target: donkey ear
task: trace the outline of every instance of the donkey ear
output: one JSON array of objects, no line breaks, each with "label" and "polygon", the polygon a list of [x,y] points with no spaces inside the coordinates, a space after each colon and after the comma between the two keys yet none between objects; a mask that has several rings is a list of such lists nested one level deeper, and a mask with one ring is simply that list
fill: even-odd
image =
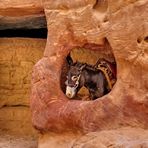
[{"label": "donkey ear", "polygon": [[71,66],[73,63],[73,61],[70,55],[69,53],[66,59],[69,65]]}]

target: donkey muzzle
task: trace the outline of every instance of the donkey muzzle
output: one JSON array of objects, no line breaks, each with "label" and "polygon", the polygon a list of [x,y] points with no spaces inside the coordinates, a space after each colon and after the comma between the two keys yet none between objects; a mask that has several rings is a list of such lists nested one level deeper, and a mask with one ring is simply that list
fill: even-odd
[{"label": "donkey muzzle", "polygon": [[68,98],[72,98],[75,97],[77,91],[76,87],[72,87],[68,86],[66,88],[66,95]]}]

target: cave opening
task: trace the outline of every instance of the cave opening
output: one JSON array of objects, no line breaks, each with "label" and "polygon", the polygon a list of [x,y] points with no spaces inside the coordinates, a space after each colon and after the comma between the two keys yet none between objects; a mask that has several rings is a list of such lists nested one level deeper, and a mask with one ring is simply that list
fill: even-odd
[{"label": "cave opening", "polygon": [[[103,40],[103,44],[97,44],[87,43],[85,44],[81,47],[75,47],[71,49],[65,61],[65,63],[62,68],[61,81],[61,86],[62,90],[67,97],[67,98],[72,99],[88,101],[89,100],[94,100],[101,97],[107,94],[112,90],[106,91],[108,86],[102,85],[103,88],[104,86],[104,90],[103,95],[96,95],[98,90],[96,89],[96,85],[99,86],[97,85],[101,86],[101,85],[97,83],[101,83],[101,78],[100,80],[98,76],[99,74],[99,70],[94,69],[95,65],[101,60],[101,61],[104,60],[112,64],[113,67],[110,67],[110,65],[108,66],[113,69],[114,81],[113,87],[116,81],[116,61],[110,45],[107,39],[105,37]],[[91,77],[88,78],[90,78],[90,82],[89,86],[83,85],[80,89],[76,91],[76,94],[71,97],[67,95],[67,90],[69,86],[68,82],[73,81],[72,79],[78,79],[78,75],[77,77],[72,77],[72,75],[76,76],[78,72],[74,71],[73,75],[71,72],[71,67],[68,60],[66,60],[70,58],[71,58],[73,63],[73,67],[76,65],[87,65],[86,69],[89,69],[90,66],[90,70],[95,71],[96,75]],[[84,77],[83,75],[79,76],[80,78],[78,84],[80,86],[81,77]],[[92,91],[95,91],[95,99],[92,96]],[[90,91],[91,87],[94,90]],[[71,78],[69,80],[69,78],[71,74]],[[104,76],[105,79],[108,77]],[[85,82],[86,80],[86,75],[85,77]],[[80,63],[81,64],[76,64],[76,63]],[[72,85],[72,89],[74,89],[73,87]]]}]

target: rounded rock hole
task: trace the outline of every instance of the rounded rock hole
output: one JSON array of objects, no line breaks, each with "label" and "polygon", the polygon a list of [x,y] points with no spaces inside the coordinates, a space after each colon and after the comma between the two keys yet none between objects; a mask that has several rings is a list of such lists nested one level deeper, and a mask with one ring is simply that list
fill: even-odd
[{"label": "rounded rock hole", "polygon": [[106,38],[103,39],[103,44],[97,44],[87,43],[85,44],[81,47],[74,47],[74,48],[70,50],[70,52],[65,59],[65,63],[62,68],[61,81],[61,88],[64,93],[68,99],[80,100],[87,101],[91,100],[95,100],[109,93],[115,85],[116,81],[117,74],[115,57],[114,57],[111,46]]}]

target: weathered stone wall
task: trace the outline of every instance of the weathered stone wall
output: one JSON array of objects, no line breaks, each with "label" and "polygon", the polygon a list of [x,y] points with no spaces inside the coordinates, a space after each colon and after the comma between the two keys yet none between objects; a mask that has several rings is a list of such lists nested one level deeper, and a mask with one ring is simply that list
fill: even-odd
[{"label": "weathered stone wall", "polygon": [[[147,68],[146,64],[147,58],[146,46],[147,42],[145,40],[147,34],[147,30],[146,26],[147,22],[147,11],[148,1],[139,1],[132,3],[129,0],[129,5],[122,6],[119,1],[120,10],[113,12],[112,3],[108,1],[108,7],[104,13],[103,11],[104,17],[108,15],[108,20],[104,20],[103,18],[99,18],[100,11],[94,8],[96,5],[95,1],[79,1],[76,4],[74,1],[58,0],[54,1],[51,6],[51,1],[45,0],[44,4],[48,25],[48,34],[47,45],[44,53],[44,57],[37,63],[34,69],[32,84],[31,106],[33,115],[33,124],[38,128],[44,130],[52,130],[56,131],[75,130],[87,132],[99,129],[106,129],[115,128],[128,125],[146,128],[148,127],[147,120],[147,112],[146,108],[147,104],[146,97],[147,99],[147,83],[146,72]],[[60,80],[62,68],[65,58],[72,48],[78,46],[82,47],[89,43],[90,44],[101,44],[101,41],[105,38],[107,38],[112,48],[117,64],[117,81],[112,91],[107,95],[100,99],[91,102],[73,101],[68,100],[62,92],[60,85]],[[143,38],[140,43],[136,42],[139,37]],[[99,5],[101,1],[98,1],[97,5]]]},{"label": "weathered stone wall", "polygon": [[[45,10],[48,21],[49,36],[44,56],[36,65],[34,69],[33,79],[32,98],[31,102],[32,104],[33,124],[39,129],[43,131],[48,131],[47,134],[41,136],[39,148],[59,147],[98,147],[102,148],[107,147],[148,147],[147,140],[148,135],[146,130],[148,126],[147,107],[148,109],[147,96],[148,89],[147,68],[147,38],[148,34],[147,25],[148,4],[147,0],[122,0],[118,1],[110,0],[78,0],[77,2],[68,0],[54,0],[56,1],[43,0]],[[117,82],[111,93],[99,100],[90,102],[86,101],[69,101],[65,96],[61,90],[60,83],[62,65],[68,52],[77,45],[82,46],[86,43],[91,43],[102,44],[103,37],[107,38],[113,50],[117,62],[118,78]],[[1,109],[0,110],[0,130],[27,133],[33,133],[30,121],[30,113],[28,107],[28,90],[29,79],[28,74],[32,66],[32,62],[28,61],[24,52],[16,50],[16,42],[20,49],[29,49],[23,46],[30,46],[29,56],[32,52],[31,60],[34,54],[31,47],[33,42],[29,39],[24,43],[24,39],[19,42],[14,39],[9,40],[16,53],[23,59],[18,62],[19,56],[11,56],[8,58],[9,55],[16,55],[8,47],[7,39],[2,39],[0,45],[7,44],[7,49],[3,46],[2,53],[1,67],[2,71],[0,75],[2,92],[1,93],[3,97],[0,102]],[[27,19],[34,18],[39,14],[44,17],[42,4],[41,1],[27,0],[22,1],[14,0],[0,1],[0,12],[2,23],[2,28],[9,20],[10,27],[21,20],[24,26],[26,20],[26,15],[30,15]],[[97,131],[97,132],[82,136],[79,132]],[[117,129],[124,126],[131,126],[128,129]],[[63,134],[51,133],[51,131],[58,132],[63,131]],[[40,40],[34,41],[38,45]],[[108,130],[116,127],[116,130]],[[4,52],[8,49],[11,52]],[[12,100],[8,94],[12,95]],[[16,58],[15,62],[12,57]],[[3,59],[7,56],[7,60]],[[38,49],[34,48],[35,52]],[[101,133],[99,131],[104,129]],[[135,127],[133,130],[131,127]],[[35,63],[37,58],[35,58]],[[12,78],[16,80],[15,82]],[[23,98],[22,100],[19,96]]]},{"label": "weathered stone wall", "polygon": [[128,148],[126,147],[133,148],[147,148],[148,146],[148,131],[140,128],[123,127],[125,128],[114,129],[110,130],[105,130],[98,132],[93,132],[83,135],[68,133],[62,133],[57,134],[53,133],[47,133],[43,135],[40,135],[39,142],[39,148],[49,148],[50,145],[50,148]]},{"label": "weathered stone wall", "polygon": [[13,29],[31,29],[46,28],[46,23],[44,11],[41,0],[25,0],[21,1],[17,0],[1,0],[0,3],[0,30]]},{"label": "weathered stone wall", "polygon": [[42,39],[9,38],[1,38],[0,41],[0,109],[0,130],[8,132],[23,133],[28,134],[32,134],[35,132],[34,131],[31,124],[31,119],[29,105],[29,100],[31,81],[30,83],[32,70],[33,65],[43,56],[44,47],[45,49],[46,40]]},{"label": "weathered stone wall", "polygon": [[0,15],[5,16],[21,16],[28,15],[43,14],[43,10],[44,12],[41,0],[22,0],[24,1],[16,0],[1,0],[0,3]]},{"label": "weathered stone wall", "polygon": [[[29,106],[30,84],[30,80],[31,76],[32,66],[42,57],[46,42],[46,40],[39,39],[15,38],[0,38],[0,132],[8,133],[19,134],[35,135],[36,133],[34,129],[31,124],[31,116]],[[25,0],[21,1],[17,0],[5,0],[0,2],[0,30],[13,29],[35,29],[46,28],[46,24],[44,12],[41,0]],[[3,36],[3,33],[0,34]]]},{"label": "weathered stone wall", "polygon": [[[66,148],[75,147],[69,142],[68,137],[72,141],[76,138],[78,140],[81,132],[82,134],[97,131],[94,136],[98,137],[101,130],[108,131],[112,129],[118,129],[121,136],[120,128],[130,126],[129,130],[141,128],[146,130],[148,128],[148,118],[147,109],[148,105],[147,96],[148,88],[147,65],[148,61],[147,46],[147,41],[148,31],[147,27],[148,17],[148,0],[130,0],[126,1],[100,0],[77,0],[77,2],[70,0],[57,0],[53,1],[47,0],[43,0],[48,26],[48,34],[47,45],[44,53],[44,57],[35,65],[34,69],[32,82],[31,107],[33,118],[33,125],[41,131],[49,133],[49,134],[41,143],[40,147],[42,148],[50,146],[55,147],[58,141],[61,147]],[[103,38],[107,38],[112,48],[117,64],[117,81],[111,92],[105,96],[94,101],[86,101],[68,100],[61,90],[60,82],[62,67],[66,57],[73,47],[84,47],[85,44],[101,44]],[[102,148],[107,146],[116,147],[124,146],[124,144],[118,145],[118,140],[115,143],[117,144],[106,145],[106,141],[102,144],[98,146]],[[89,142],[88,147],[95,147],[100,142],[96,140],[94,143]],[[83,147],[88,146],[78,142],[77,147]],[[145,142],[148,136],[147,131],[146,131],[146,135],[142,138]],[[133,141],[137,143],[132,147],[138,147],[138,141]],[[133,140],[137,137],[133,132]],[[130,137],[130,131],[125,137]],[[130,145],[125,139],[125,145]],[[114,138],[118,139],[118,134]],[[65,138],[62,137],[65,133]],[[139,144],[143,147],[142,143]],[[145,145],[147,148],[147,142]]]}]

